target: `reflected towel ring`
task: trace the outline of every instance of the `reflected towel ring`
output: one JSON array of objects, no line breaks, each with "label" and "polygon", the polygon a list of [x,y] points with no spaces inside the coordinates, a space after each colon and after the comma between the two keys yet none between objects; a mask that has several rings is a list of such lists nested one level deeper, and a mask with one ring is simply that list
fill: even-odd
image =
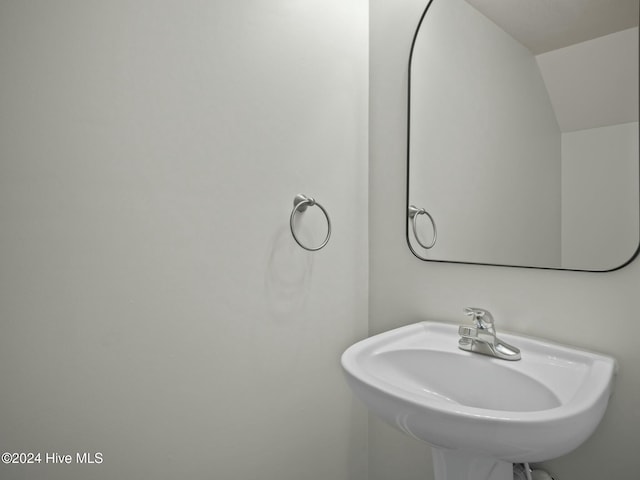
[{"label": "reflected towel ring", "polygon": [[[294,198],[293,202],[294,206],[290,218],[290,227],[292,235],[297,244],[304,249],[310,251],[317,251],[323,248],[329,241],[331,233],[331,222],[328,214],[324,207],[314,199],[298,193]],[[327,223],[327,235],[323,242],[318,247],[308,247],[301,242],[296,235],[294,227],[294,220],[296,212],[304,212],[308,206],[316,206],[320,208],[326,217]]]},{"label": "reflected towel ring", "polygon": [[[413,205],[409,205],[409,216],[412,220],[412,226],[415,239],[418,244],[425,249],[430,249],[436,244],[437,236],[437,230],[435,222],[432,216],[423,208],[419,209]],[[426,215],[429,219],[432,225],[433,233],[433,238],[431,244],[427,245],[423,244],[418,235],[416,222],[419,215]]]}]

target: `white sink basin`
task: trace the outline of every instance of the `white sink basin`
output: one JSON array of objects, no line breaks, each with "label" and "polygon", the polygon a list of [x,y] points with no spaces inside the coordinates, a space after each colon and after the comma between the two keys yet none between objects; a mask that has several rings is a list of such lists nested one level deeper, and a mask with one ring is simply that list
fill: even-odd
[{"label": "white sink basin", "polygon": [[[537,462],[560,456],[576,448],[590,436],[603,416],[611,393],[616,364],[614,358],[530,338],[498,332],[498,336],[521,350],[522,360],[507,361],[458,349],[458,325],[423,321],[365,339],[344,351],[342,362],[348,382],[356,395],[377,415],[400,430],[445,452],[472,456],[477,467],[478,458],[490,458],[488,470],[496,470],[493,459],[504,463]],[[476,474],[474,478],[506,478],[507,474],[483,477]],[[454,478],[449,465],[450,476],[436,474],[436,478]],[[457,478],[467,478],[458,471]]]}]

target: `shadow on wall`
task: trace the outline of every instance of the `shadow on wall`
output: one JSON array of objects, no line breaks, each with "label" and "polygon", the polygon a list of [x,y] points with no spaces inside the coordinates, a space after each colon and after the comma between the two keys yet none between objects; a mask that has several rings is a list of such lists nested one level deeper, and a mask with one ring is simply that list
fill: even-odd
[{"label": "shadow on wall", "polygon": [[265,276],[265,287],[268,311],[272,319],[281,322],[292,321],[303,312],[308,296],[313,267],[313,254],[305,251],[295,243],[288,227],[283,227],[277,231],[272,240]]}]

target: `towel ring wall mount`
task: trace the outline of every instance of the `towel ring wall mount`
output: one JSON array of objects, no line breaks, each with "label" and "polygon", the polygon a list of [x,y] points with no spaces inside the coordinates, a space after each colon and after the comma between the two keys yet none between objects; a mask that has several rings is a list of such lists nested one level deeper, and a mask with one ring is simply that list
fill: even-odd
[{"label": "towel ring wall mount", "polygon": [[[293,203],[294,207],[290,216],[290,229],[293,237],[297,244],[304,249],[310,251],[317,251],[323,248],[329,241],[331,234],[331,222],[328,214],[325,208],[313,198],[302,194],[299,194],[294,197]],[[309,247],[303,244],[296,235],[294,225],[294,220],[297,212],[302,213],[310,206],[317,206],[323,213],[327,222],[327,233],[323,242],[318,247]]]}]

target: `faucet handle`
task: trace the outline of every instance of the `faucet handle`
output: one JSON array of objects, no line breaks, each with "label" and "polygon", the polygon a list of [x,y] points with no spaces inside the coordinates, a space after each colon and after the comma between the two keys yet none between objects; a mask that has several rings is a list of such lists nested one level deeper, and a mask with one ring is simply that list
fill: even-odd
[{"label": "faucet handle", "polygon": [[466,316],[471,316],[474,322],[478,328],[486,329],[493,327],[494,320],[490,312],[484,309],[472,307],[467,307],[463,309]]}]

